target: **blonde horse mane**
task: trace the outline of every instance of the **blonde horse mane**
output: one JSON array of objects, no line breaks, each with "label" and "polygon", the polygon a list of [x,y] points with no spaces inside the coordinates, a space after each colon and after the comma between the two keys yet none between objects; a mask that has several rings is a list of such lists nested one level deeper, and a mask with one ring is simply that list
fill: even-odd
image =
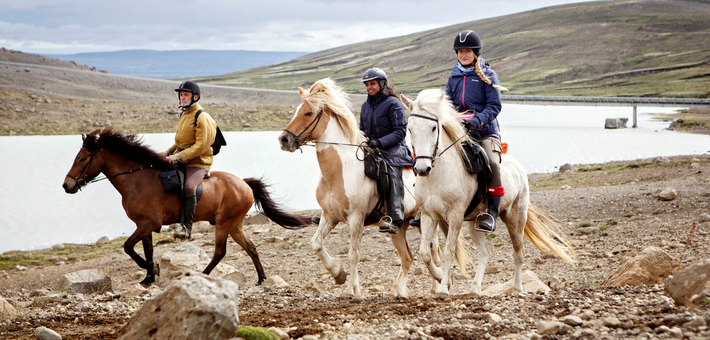
[{"label": "blonde horse mane", "polygon": [[364,136],[359,129],[359,126],[351,110],[351,103],[346,93],[330,78],[325,78],[315,82],[307,92],[301,91],[302,100],[306,102],[311,107],[314,112],[320,112],[326,109],[333,114],[332,116],[339,124],[350,143],[357,144],[364,140]]},{"label": "blonde horse mane", "polygon": [[[461,117],[460,113],[456,111],[453,105],[446,95],[444,91],[440,89],[425,89],[420,92],[417,97],[415,103],[420,109],[433,116],[439,121],[443,131],[452,142],[461,138],[461,142],[470,140],[463,125],[461,123]],[[454,147],[460,154],[462,150],[461,143],[454,143]]]}]

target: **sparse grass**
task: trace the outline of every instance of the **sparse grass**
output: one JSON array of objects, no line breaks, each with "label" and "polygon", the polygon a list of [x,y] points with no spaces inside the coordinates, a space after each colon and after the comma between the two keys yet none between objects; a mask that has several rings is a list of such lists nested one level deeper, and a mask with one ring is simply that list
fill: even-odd
[{"label": "sparse grass", "polygon": [[579,223],[576,228],[578,229],[582,228],[591,227],[592,225],[592,223],[590,222],[581,222],[583,223]]},{"label": "sparse grass", "polygon": [[498,236],[494,233],[489,233],[486,235],[486,239],[493,239],[497,237]]},{"label": "sparse grass", "polygon": [[242,338],[246,340],[280,340],[280,337],[263,327],[258,327],[239,325],[238,330],[236,336]]}]

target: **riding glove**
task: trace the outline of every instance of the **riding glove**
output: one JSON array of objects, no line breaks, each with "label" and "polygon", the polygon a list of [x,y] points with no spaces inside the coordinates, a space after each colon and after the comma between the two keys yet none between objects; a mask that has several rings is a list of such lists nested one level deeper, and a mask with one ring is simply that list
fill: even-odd
[{"label": "riding glove", "polygon": [[478,130],[480,127],[471,119],[472,120],[465,121],[465,125],[466,129],[471,130]]},{"label": "riding glove", "polygon": [[372,148],[380,148],[382,147],[382,143],[379,140],[375,139],[371,139],[367,141],[367,145]]}]

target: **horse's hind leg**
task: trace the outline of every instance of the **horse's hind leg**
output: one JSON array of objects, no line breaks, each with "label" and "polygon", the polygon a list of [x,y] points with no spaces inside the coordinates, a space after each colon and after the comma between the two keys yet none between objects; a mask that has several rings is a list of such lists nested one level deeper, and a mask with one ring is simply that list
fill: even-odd
[{"label": "horse's hind leg", "polygon": [[311,240],[311,244],[312,248],[330,274],[335,280],[336,284],[344,284],[347,278],[347,273],[342,270],[339,259],[332,258],[328,253],[323,244],[325,238],[335,226],[335,224],[326,211],[323,211],[318,229],[313,236]]},{"label": "horse's hind leg", "polygon": [[244,219],[242,219],[235,228],[233,228],[230,234],[234,241],[242,247],[252,260],[258,275],[258,280],[256,285],[258,286],[262,284],[266,278],[265,272],[261,263],[255,244],[249,239],[245,233],[243,228],[244,224]]},{"label": "horse's hind leg", "polygon": [[515,269],[514,274],[513,294],[515,294],[523,292],[522,279],[522,270],[524,255],[524,231],[527,218],[527,208],[520,208],[520,204],[514,203],[510,210],[504,212],[501,217],[507,228],[510,236],[513,248],[513,257]]},{"label": "horse's hind leg", "polygon": [[408,295],[407,283],[409,270],[413,261],[413,255],[408,245],[406,238],[406,233],[408,226],[405,224],[400,227],[397,234],[391,236],[392,242],[398,252],[401,262],[400,270],[392,288],[388,294],[389,295],[397,297],[407,297]]},{"label": "horse's hind leg", "polygon": [[481,293],[482,280],[486,270],[489,259],[489,254],[486,245],[486,234],[475,230],[474,222],[466,222],[469,226],[469,230],[472,238],[477,247],[478,255],[478,264],[475,276],[471,287],[467,294],[471,296],[475,295],[480,297]]},{"label": "horse's hind leg", "polygon": [[214,268],[216,267],[226,254],[226,246],[227,238],[229,235],[228,231],[223,223],[217,223],[215,230],[215,244],[214,253],[211,261],[208,265],[203,271],[204,274],[209,275]]}]

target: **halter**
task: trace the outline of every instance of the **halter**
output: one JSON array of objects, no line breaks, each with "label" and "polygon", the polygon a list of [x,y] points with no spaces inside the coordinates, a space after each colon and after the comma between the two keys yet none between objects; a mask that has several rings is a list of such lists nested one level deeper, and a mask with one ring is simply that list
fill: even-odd
[{"label": "halter", "polygon": [[[297,135],[293,132],[287,129],[282,130],[292,135],[295,139],[299,147],[305,144],[307,140],[311,135],[314,131],[318,124],[322,115],[323,111],[321,110],[313,121],[305,127],[303,131]],[[305,137],[300,137],[310,128],[312,128],[311,129]]]},{"label": "halter", "polygon": [[[434,166],[434,162],[445,152],[453,146],[463,138],[465,134],[460,137],[448,146],[440,153],[437,156],[437,151],[439,146],[440,138],[440,128],[438,118],[412,113],[411,112],[410,117],[417,117],[434,121],[437,123],[437,137],[435,147],[432,156],[425,156],[415,155],[415,163],[418,158],[430,159],[432,163],[432,167]],[[422,108],[425,112],[427,110]]]}]

